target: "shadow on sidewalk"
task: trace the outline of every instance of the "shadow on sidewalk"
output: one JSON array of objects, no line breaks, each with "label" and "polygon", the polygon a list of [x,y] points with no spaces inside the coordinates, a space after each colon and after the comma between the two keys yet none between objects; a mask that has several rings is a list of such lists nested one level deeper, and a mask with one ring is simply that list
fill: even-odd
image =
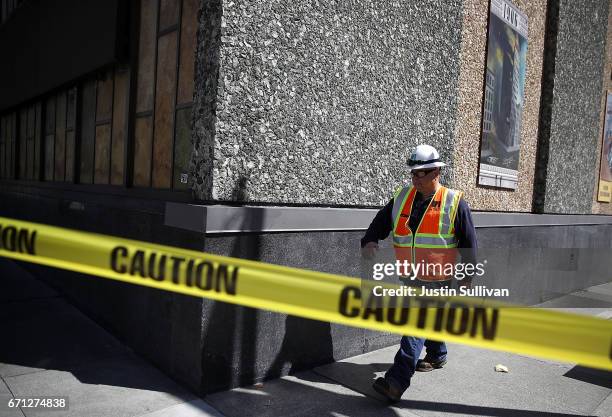
[{"label": "shadow on sidewalk", "polygon": [[[31,381],[36,378],[52,378],[56,388],[61,389],[62,385],[74,384],[74,378],[83,384],[115,386],[142,390],[164,392],[183,398],[190,398],[194,396],[137,355],[48,286],[34,277],[17,262],[0,257],[0,281],[3,289],[0,299],[0,332],[3,336],[0,345],[0,376],[5,380],[15,378]],[[71,374],[42,375],[41,371],[59,371]]]},{"label": "shadow on sidewalk", "polygon": [[[366,396],[368,400],[389,406],[388,411],[396,408],[409,410],[417,414],[419,410],[447,413],[451,414],[499,417],[513,417],[517,416],[526,417],[573,417],[580,416],[584,414],[574,414],[496,407],[470,405],[455,403],[438,402],[417,400],[403,399],[399,403],[390,404],[380,395],[374,391],[371,387],[377,373],[386,371],[390,365],[389,363],[355,364],[346,362],[334,363],[334,367],[341,365],[341,372],[349,373],[352,377],[363,381],[363,386],[356,390]],[[358,398],[342,394],[335,394],[339,398],[332,403],[338,401],[357,401]],[[320,378],[309,378],[307,373],[295,376],[301,380],[312,382],[320,382]],[[351,390],[355,389],[321,375],[322,378],[337,385],[343,386]],[[334,416],[341,410],[328,409],[329,414]],[[309,389],[314,388],[309,385]],[[328,395],[330,391],[325,391]]]},{"label": "shadow on sidewalk", "polygon": [[577,365],[565,373],[563,376],[584,382],[591,384],[600,386],[604,388],[612,389],[612,372],[608,371],[580,366]]},{"label": "shadow on sidewalk", "polygon": [[[583,414],[574,414],[496,407],[469,405],[456,403],[427,401],[405,399],[395,404],[390,404],[372,390],[363,396],[348,387],[313,372],[307,371],[288,377],[272,381],[256,387],[247,387],[208,396],[206,401],[228,416],[239,416],[247,409],[251,415],[266,416],[278,416],[282,415],[303,416],[313,415],[335,417],[339,415],[349,415],[353,417],[366,417],[373,416],[386,417],[413,416],[420,415],[420,411],[457,415],[503,417],[577,417]],[[385,369],[389,364],[371,364],[363,365],[351,364],[351,373],[365,381],[369,387],[376,374],[371,369]]]},{"label": "shadow on sidewalk", "polygon": [[495,407],[475,406],[453,403],[445,403],[421,401],[403,400],[396,406],[403,408],[414,410],[423,410],[441,412],[446,412],[450,414],[470,415],[500,417],[514,417],[518,416],[525,417],[570,417],[583,416],[583,414],[573,414],[526,410]]}]

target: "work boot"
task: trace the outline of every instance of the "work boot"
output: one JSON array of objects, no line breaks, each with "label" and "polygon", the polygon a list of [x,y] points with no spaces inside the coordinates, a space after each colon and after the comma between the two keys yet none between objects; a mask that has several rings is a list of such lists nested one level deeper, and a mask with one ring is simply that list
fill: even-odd
[{"label": "work boot", "polygon": [[401,400],[402,392],[394,387],[383,377],[379,377],[374,381],[373,386],[374,390],[385,397],[389,402],[397,402]]},{"label": "work boot", "polygon": [[429,372],[435,369],[439,369],[443,367],[447,362],[446,358],[436,361],[432,360],[426,356],[424,359],[418,360],[417,365],[415,370],[419,372]]}]

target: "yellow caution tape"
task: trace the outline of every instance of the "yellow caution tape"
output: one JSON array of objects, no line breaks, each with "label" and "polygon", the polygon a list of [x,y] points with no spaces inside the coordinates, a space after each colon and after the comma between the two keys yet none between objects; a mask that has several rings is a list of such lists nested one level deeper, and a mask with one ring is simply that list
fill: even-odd
[{"label": "yellow caution tape", "polygon": [[[612,320],[608,320],[547,310],[512,306],[466,297],[431,298],[425,297],[407,297],[401,305],[396,297],[373,297],[371,281],[209,254],[166,246],[20,221],[0,217],[0,255],[12,258],[140,285],[318,320],[383,331],[455,342],[478,347],[531,355],[605,369],[612,370]],[[376,282],[388,288],[399,287]]]}]

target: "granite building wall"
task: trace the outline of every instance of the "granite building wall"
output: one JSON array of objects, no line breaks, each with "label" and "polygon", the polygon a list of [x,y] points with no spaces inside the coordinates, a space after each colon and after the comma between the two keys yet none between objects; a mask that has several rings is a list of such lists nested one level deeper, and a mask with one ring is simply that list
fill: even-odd
[{"label": "granite building wall", "polygon": [[540,178],[541,188],[536,194],[536,210],[548,213],[591,213],[593,198],[592,194],[594,185],[597,181],[599,165],[598,144],[600,140],[600,116],[602,81],[605,62],[605,46],[607,29],[609,1],[589,0],[577,2],[563,0],[558,3],[558,19],[549,29],[556,30],[554,66],[546,68],[555,72],[543,75],[551,78],[548,108],[550,115],[548,132],[544,131],[540,138],[540,147],[544,149],[548,159],[544,175]]},{"label": "granite building wall", "polygon": [[607,90],[612,90],[612,7],[609,7],[608,13],[607,30],[605,56],[605,63],[602,78],[602,88],[600,102],[599,125],[599,134],[597,142],[597,158],[595,179],[594,184],[593,203],[592,212],[599,214],[612,214],[612,204],[599,202],[597,200],[599,181],[599,170],[601,166],[601,151],[605,112]]},{"label": "granite building wall", "polygon": [[[371,1],[255,2],[204,1],[196,75],[195,150],[192,165],[196,177],[194,190],[201,199],[236,200],[239,194],[243,201],[309,204],[379,205],[387,201],[393,191],[406,177],[405,163],[410,149],[425,140],[440,149],[443,159],[450,160],[454,151],[454,136],[457,120],[457,90],[460,68],[462,1],[456,0],[440,3],[432,0],[415,2],[385,2],[384,7]],[[453,174],[451,166],[445,174],[448,180]]]},{"label": "granite building wall", "polygon": [[[302,4],[226,2],[215,0],[203,2],[196,76],[194,151],[191,166],[196,197],[205,200],[327,205],[379,205],[387,201],[393,189],[407,179],[404,164],[409,148],[426,141],[441,149],[442,157],[452,162],[443,175],[443,182],[463,190],[472,208],[479,210],[566,213],[591,213],[591,185],[596,185],[600,122],[598,116],[609,3],[592,0],[578,2],[522,0],[513,3],[529,17],[528,48],[518,186],[515,192],[476,186],[479,149],[489,2],[485,0],[454,1],[442,7],[436,2],[426,1],[415,4],[386,3],[382,8],[363,1],[344,3],[325,1]],[[580,188],[569,200],[564,194],[567,186]],[[568,170],[567,160],[581,161]]]}]

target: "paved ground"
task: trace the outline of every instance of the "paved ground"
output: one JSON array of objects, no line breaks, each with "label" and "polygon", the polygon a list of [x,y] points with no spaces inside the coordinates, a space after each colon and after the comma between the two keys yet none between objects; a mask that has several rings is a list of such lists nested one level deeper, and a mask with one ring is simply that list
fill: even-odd
[{"label": "paved ground", "polygon": [[[2,286],[0,297],[0,417],[19,416],[72,416],[76,417],[129,416],[164,417],[220,416],[206,403],[176,383],[122,344],[51,289],[14,264],[0,257],[0,279]],[[57,411],[8,408],[7,403],[12,398],[43,396],[69,396],[69,410]]]},{"label": "paved ground", "polygon": [[[539,417],[568,416],[612,416],[612,373],[518,355],[477,349],[453,344],[449,344],[449,363],[443,369],[417,374],[401,402],[389,408],[371,388],[371,381],[387,369],[397,348],[393,347],[372,352],[284,378],[207,396],[205,400],[199,399],[133,353],[53,291],[12,264],[1,259],[3,291],[0,297],[0,416],[142,416],[151,417],[252,416],[516,416]],[[545,307],[562,308],[583,314],[612,318],[612,283],[585,290],[545,303]],[[54,412],[29,409],[9,409],[6,404],[11,397],[38,396],[69,396],[69,410]],[[497,364],[507,365],[509,373],[495,373],[493,367]],[[570,305],[584,308],[567,309]]]}]

